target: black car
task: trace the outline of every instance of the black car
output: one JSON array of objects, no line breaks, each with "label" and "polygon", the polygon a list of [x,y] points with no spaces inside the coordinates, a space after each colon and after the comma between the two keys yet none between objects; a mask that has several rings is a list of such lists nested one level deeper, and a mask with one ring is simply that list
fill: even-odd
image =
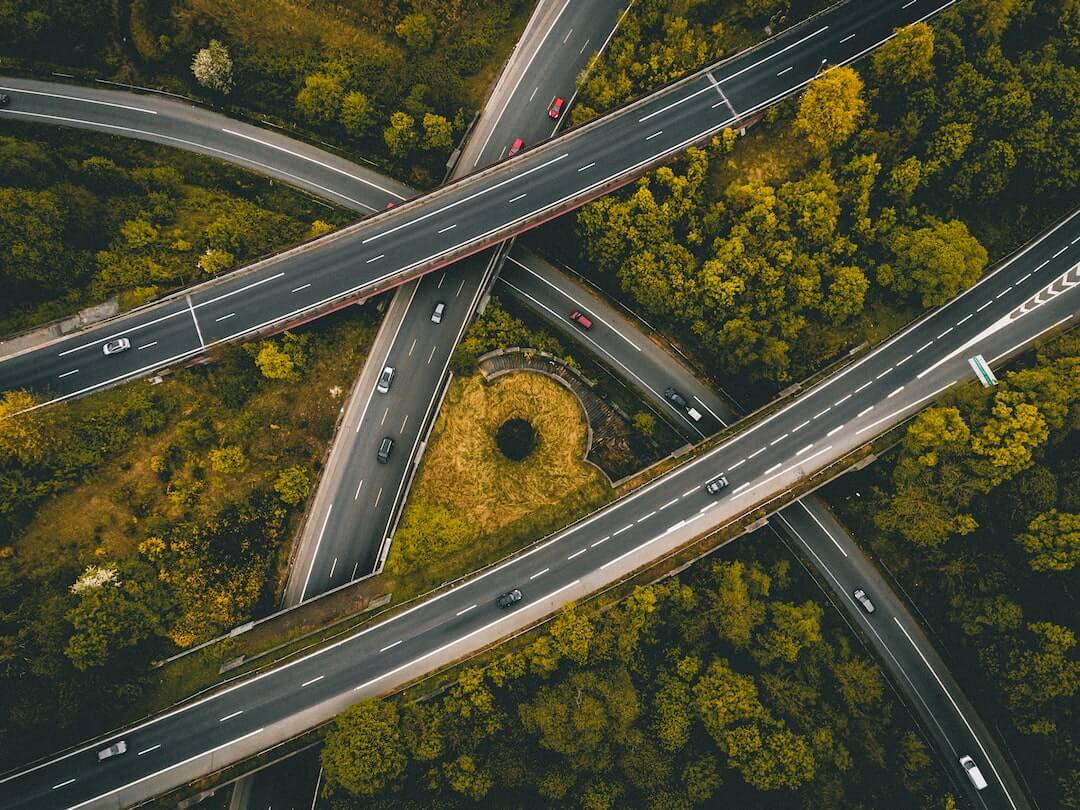
[{"label": "black car", "polygon": [[378,450],[377,457],[378,462],[384,464],[388,463],[394,443],[394,440],[390,437],[384,437],[381,442]]},{"label": "black car", "polygon": [[497,605],[501,608],[508,608],[522,600],[522,592],[516,588],[510,591],[502,594],[496,599]]}]

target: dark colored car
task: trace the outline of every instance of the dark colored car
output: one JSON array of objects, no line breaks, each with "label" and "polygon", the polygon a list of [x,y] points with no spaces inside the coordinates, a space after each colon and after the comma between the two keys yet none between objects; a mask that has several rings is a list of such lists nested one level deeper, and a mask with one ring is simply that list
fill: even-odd
[{"label": "dark colored car", "polygon": [[709,481],[705,486],[707,493],[711,495],[718,495],[722,490],[728,486],[728,481],[725,475],[721,475]]},{"label": "dark colored car", "polygon": [[571,312],[569,316],[570,320],[580,325],[583,329],[588,330],[592,328],[593,324],[592,320],[583,313],[576,310]]},{"label": "dark colored car", "polygon": [[524,141],[520,138],[516,138],[513,142],[507,153],[507,157],[512,157],[520,153],[524,147]]},{"label": "dark colored car", "polygon": [[559,118],[565,103],[564,99],[560,97],[556,97],[553,102],[548,112],[549,117],[553,119],[557,119]]},{"label": "dark colored car", "polygon": [[501,608],[508,608],[522,600],[522,592],[516,588],[510,591],[502,594],[496,599],[497,605]]},{"label": "dark colored car", "polygon": [[377,457],[378,462],[384,464],[388,463],[394,443],[394,440],[390,437],[384,437],[381,442],[378,450]]}]

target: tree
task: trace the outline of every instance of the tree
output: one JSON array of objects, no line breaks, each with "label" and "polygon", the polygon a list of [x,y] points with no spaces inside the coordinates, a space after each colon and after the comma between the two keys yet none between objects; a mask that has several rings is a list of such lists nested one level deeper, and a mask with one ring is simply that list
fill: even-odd
[{"label": "tree", "polygon": [[862,97],[863,83],[857,72],[849,67],[839,67],[827,71],[810,83],[803,96],[795,122],[795,128],[804,134],[808,142],[820,154],[843,143],[854,134],[865,109],[865,103]]},{"label": "tree", "polygon": [[261,346],[255,360],[256,365],[265,378],[274,380],[283,379],[294,379],[296,375],[296,367],[291,357],[274,343],[266,340]]},{"label": "tree", "polygon": [[403,773],[408,761],[400,729],[400,721],[397,705],[391,700],[374,699],[362,702],[350,707],[338,716],[331,731],[327,735],[320,759],[327,779],[324,795],[328,797],[334,787],[339,787],[355,796],[372,796]]},{"label": "tree", "polygon": [[879,46],[872,56],[873,69],[879,79],[891,80],[904,87],[911,84],[928,82],[933,76],[934,33],[931,27],[923,21],[897,30],[893,38]]},{"label": "tree", "polygon": [[414,147],[419,139],[414,126],[415,121],[413,117],[404,112],[399,111],[392,114],[390,121],[390,126],[384,129],[384,140],[391,154],[399,158],[405,157]]},{"label": "tree", "polygon": [[353,137],[361,137],[367,134],[373,122],[372,108],[367,96],[362,92],[353,90],[347,93],[341,101],[339,120],[348,134]]},{"label": "tree", "polygon": [[194,57],[191,69],[196,79],[200,84],[209,89],[227,95],[233,87],[233,63],[226,47],[219,40],[211,39],[207,47],[198,51]]},{"label": "tree", "polygon": [[424,131],[423,148],[430,150],[450,150],[453,146],[453,134],[451,122],[443,116],[430,113],[425,113],[423,117],[423,127]]},{"label": "tree", "polygon": [[1019,536],[1016,541],[1031,555],[1029,563],[1033,571],[1044,572],[1049,571],[1060,572],[1071,571],[1080,561],[1080,514],[1059,513],[1055,508],[1035,518],[1028,527],[1028,532]]},{"label": "tree", "polygon": [[433,44],[435,32],[432,20],[423,13],[413,13],[404,17],[395,27],[395,33],[405,41],[409,48],[415,51],[422,52],[429,50]]},{"label": "tree", "polygon": [[295,103],[298,112],[307,119],[318,124],[328,123],[336,118],[343,102],[344,90],[339,76],[328,73],[317,73],[306,77],[303,86],[297,94]]},{"label": "tree", "polygon": [[966,225],[958,219],[946,222],[935,221],[929,226],[913,230],[906,228],[899,229],[891,244],[895,260],[892,266],[880,265],[877,279],[886,287],[901,295],[920,294],[923,308],[941,305],[975,282],[980,276],[988,261],[988,254],[976,238],[970,234]]},{"label": "tree", "polygon": [[310,486],[308,475],[302,468],[295,466],[283,470],[278,476],[273,487],[283,502],[291,506],[295,506],[306,498],[309,494]]}]

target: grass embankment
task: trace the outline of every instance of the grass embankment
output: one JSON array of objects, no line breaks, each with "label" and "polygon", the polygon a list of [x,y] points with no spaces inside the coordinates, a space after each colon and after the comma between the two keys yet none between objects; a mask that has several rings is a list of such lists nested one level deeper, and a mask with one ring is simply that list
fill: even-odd
[{"label": "grass embankment", "polygon": [[[387,562],[387,573],[393,578],[395,595],[408,596],[469,572],[567,524],[608,501],[615,495],[600,472],[585,460],[588,423],[578,401],[567,389],[541,375],[527,372],[500,377],[487,386],[479,375],[454,380],[431,438]],[[537,432],[536,447],[525,460],[514,462],[503,456],[495,444],[495,433],[504,422],[517,416],[528,420]]]}]

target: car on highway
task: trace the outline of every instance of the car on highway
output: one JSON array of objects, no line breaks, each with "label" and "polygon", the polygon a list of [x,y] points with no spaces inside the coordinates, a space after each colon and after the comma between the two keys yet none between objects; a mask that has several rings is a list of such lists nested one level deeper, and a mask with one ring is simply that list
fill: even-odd
[{"label": "car on highway", "polygon": [[103,354],[108,356],[120,353],[129,349],[131,344],[129,339],[121,337],[105,343],[103,347]]},{"label": "car on highway", "polygon": [[440,324],[443,318],[445,311],[447,305],[443,302],[438,302],[435,306],[430,319],[433,324]]},{"label": "car on highway", "polygon": [[508,151],[506,156],[509,158],[514,156],[520,153],[524,147],[524,141],[520,138],[516,138],[513,142]]},{"label": "car on highway", "polygon": [[960,763],[976,790],[984,790],[988,785],[978,766],[970,755],[966,755],[959,759]]},{"label": "car on highway", "polygon": [[717,495],[730,484],[729,483],[725,475],[722,474],[707,482],[705,486],[706,492],[711,495]]},{"label": "car on highway", "polygon": [[522,592],[518,589],[514,589],[502,594],[497,598],[496,602],[499,607],[504,609],[510,607],[518,602],[522,600]]},{"label": "car on highway", "polygon": [[584,329],[589,330],[592,328],[593,324],[592,320],[581,311],[575,310],[568,315],[571,321],[576,323]]},{"label": "car on highway", "polygon": [[388,393],[393,382],[396,374],[394,367],[387,365],[383,370],[380,375],[377,383],[376,390],[381,393]]},{"label": "car on highway", "polygon": [[860,604],[867,614],[871,614],[875,612],[875,607],[872,602],[868,597],[864,589],[858,588],[853,591],[853,596]]},{"label": "car on highway", "polygon": [[565,102],[562,97],[556,97],[553,102],[548,111],[549,118],[558,119],[560,116]]},{"label": "car on highway", "polygon": [[98,761],[102,762],[125,753],[127,749],[126,741],[121,740],[103,749],[100,749],[97,753]]},{"label": "car on highway", "polygon": [[394,443],[392,438],[387,436],[382,438],[377,454],[377,458],[378,462],[384,464],[388,463]]}]

